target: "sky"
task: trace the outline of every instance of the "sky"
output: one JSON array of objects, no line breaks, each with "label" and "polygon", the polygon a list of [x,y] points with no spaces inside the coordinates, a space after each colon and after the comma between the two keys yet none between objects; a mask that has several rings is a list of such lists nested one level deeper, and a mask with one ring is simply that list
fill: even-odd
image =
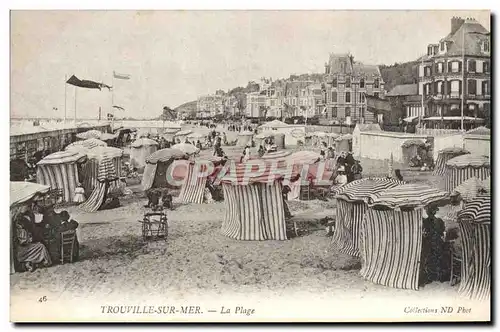
[{"label": "sky", "polygon": [[[428,44],[437,42],[449,33],[451,16],[472,17],[490,31],[490,11],[11,11],[11,117],[64,117],[65,111],[68,118],[97,118],[101,107],[103,117],[111,111],[112,103],[126,109],[115,113],[117,117],[152,118],[161,114],[163,106],[174,107],[220,89],[227,90],[239,86],[246,86],[247,82],[262,77],[283,78],[295,73],[322,73],[330,53],[351,53],[356,61],[371,64],[390,64],[414,60],[424,53]],[[79,78],[103,82],[114,87],[113,92],[78,88],[64,83],[73,74]],[[131,75],[131,80],[113,80],[113,71]]]}]

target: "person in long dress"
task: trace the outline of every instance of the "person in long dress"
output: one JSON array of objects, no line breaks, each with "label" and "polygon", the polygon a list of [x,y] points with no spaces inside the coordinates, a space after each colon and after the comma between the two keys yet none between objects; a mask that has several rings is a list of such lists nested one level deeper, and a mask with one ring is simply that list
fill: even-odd
[{"label": "person in long dress", "polygon": [[32,272],[36,269],[37,265],[48,266],[52,265],[52,261],[49,252],[44,244],[40,242],[34,242],[32,233],[29,231],[32,230],[29,219],[24,216],[16,217],[15,225],[16,235],[16,246],[17,252],[16,257],[19,264],[23,265],[26,271]]},{"label": "person in long dress", "polygon": [[75,190],[75,194],[73,200],[76,203],[83,203],[86,199],[84,193],[85,195],[85,191],[81,184],[78,184],[77,188]]}]

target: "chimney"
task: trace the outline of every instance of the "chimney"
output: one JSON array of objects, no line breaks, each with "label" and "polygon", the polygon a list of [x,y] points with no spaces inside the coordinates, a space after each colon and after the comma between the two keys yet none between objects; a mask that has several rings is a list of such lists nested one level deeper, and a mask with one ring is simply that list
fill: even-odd
[{"label": "chimney", "polygon": [[459,17],[452,17],[451,22],[451,34],[454,34],[462,25],[465,21],[465,20]]}]

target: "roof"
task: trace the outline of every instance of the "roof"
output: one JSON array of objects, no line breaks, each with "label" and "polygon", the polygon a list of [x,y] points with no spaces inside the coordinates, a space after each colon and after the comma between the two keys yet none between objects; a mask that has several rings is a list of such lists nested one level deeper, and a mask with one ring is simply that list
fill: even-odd
[{"label": "roof", "polygon": [[77,150],[72,150],[70,151],[59,151],[51,154],[47,156],[38,162],[37,165],[62,164],[65,163],[73,163],[83,161],[86,159],[86,154],[81,151]]},{"label": "roof", "polygon": [[478,223],[487,223],[491,222],[491,196],[487,195],[480,195],[465,205],[463,210],[458,213],[458,220],[467,220],[471,222]]},{"label": "roof", "polygon": [[403,182],[395,179],[389,178],[366,178],[359,180],[353,181],[341,187],[336,193],[336,198],[348,201],[362,201],[366,200],[374,194],[381,191],[401,185],[406,184]]},{"label": "roof", "polygon": [[446,204],[450,199],[449,193],[427,185],[421,184],[405,184],[388,189],[374,194],[370,199],[368,206],[385,206],[390,208],[413,207],[426,206],[430,204]]},{"label": "roof", "polygon": [[[445,39],[451,42],[451,44],[448,49],[446,53],[447,56],[462,56],[464,49],[463,45],[465,44],[465,55],[485,55],[481,52],[482,42],[485,40],[490,40],[489,31],[485,28],[477,21],[466,20],[456,32],[452,35],[448,35]],[[462,38],[466,42],[463,44]]]},{"label": "roof", "polygon": [[401,85],[397,85],[386,94],[386,96],[408,96],[417,95],[417,92],[418,88],[417,84],[403,84]]},{"label": "roof", "polygon": [[357,127],[361,132],[374,131],[382,131],[379,124],[356,124],[355,130]]},{"label": "roof", "polygon": [[167,149],[162,149],[157,151],[146,157],[146,162],[151,164],[155,164],[159,162],[166,162],[172,159],[185,159],[188,157],[187,156],[183,151],[175,149],[169,148],[165,148]]},{"label": "roof", "polygon": [[124,152],[124,151],[118,148],[112,147],[104,147],[100,146],[102,147],[96,147],[87,151],[87,157],[91,159],[94,159],[103,160],[106,158],[113,158],[122,157]]},{"label": "roof", "polygon": [[375,96],[366,95],[366,102],[367,108],[374,109],[378,111],[392,112],[392,108],[389,101],[374,97]]},{"label": "roof", "polygon": [[354,74],[360,76],[375,77],[379,77],[382,82],[382,79],[380,71],[378,66],[376,65],[370,65],[364,64],[360,62],[354,62],[353,67]]},{"label": "roof", "polygon": [[21,204],[28,201],[36,196],[45,194],[50,190],[50,186],[35,183],[27,182],[23,182],[11,181],[10,184],[10,206],[12,207],[15,205]]},{"label": "roof", "polygon": [[490,167],[490,158],[487,156],[475,154],[464,154],[451,159],[446,162],[446,166],[454,167],[458,168],[473,167]]},{"label": "roof", "polygon": [[[344,73],[349,74],[353,73],[353,70],[349,56],[349,54],[335,54],[331,53],[329,59],[328,65],[330,68],[330,73]],[[343,63],[346,66],[342,67]]]},{"label": "roof", "polygon": [[491,130],[483,126],[482,126],[470,130],[466,132],[466,134],[479,135],[491,135]]},{"label": "roof", "polygon": [[299,90],[300,90],[307,87],[308,86],[314,82],[312,81],[293,81],[291,82],[287,82],[285,86],[285,96],[293,95],[294,94],[298,94]]},{"label": "roof", "polygon": [[187,143],[179,143],[172,146],[172,149],[176,149],[181,151],[186,154],[190,155],[191,154],[195,154],[200,151],[199,150],[195,145]]},{"label": "roof", "polygon": [[155,141],[151,139],[145,138],[138,138],[140,139],[136,139],[133,143],[132,141],[131,147],[135,148],[139,148],[143,146],[157,145],[159,144]]},{"label": "roof", "polygon": [[259,127],[288,127],[289,125],[281,121],[277,120],[275,120],[265,123]]}]

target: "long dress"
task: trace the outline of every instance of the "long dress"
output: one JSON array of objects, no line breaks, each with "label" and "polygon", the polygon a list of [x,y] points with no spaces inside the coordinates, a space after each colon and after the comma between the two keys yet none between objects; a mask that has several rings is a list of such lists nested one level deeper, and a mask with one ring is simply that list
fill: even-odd
[{"label": "long dress", "polygon": [[19,263],[23,263],[42,264],[46,266],[51,266],[52,262],[49,252],[46,247],[42,243],[38,242],[32,242],[32,237],[27,230],[22,227],[21,225],[17,224],[16,227],[18,247],[17,250],[17,259]]}]

